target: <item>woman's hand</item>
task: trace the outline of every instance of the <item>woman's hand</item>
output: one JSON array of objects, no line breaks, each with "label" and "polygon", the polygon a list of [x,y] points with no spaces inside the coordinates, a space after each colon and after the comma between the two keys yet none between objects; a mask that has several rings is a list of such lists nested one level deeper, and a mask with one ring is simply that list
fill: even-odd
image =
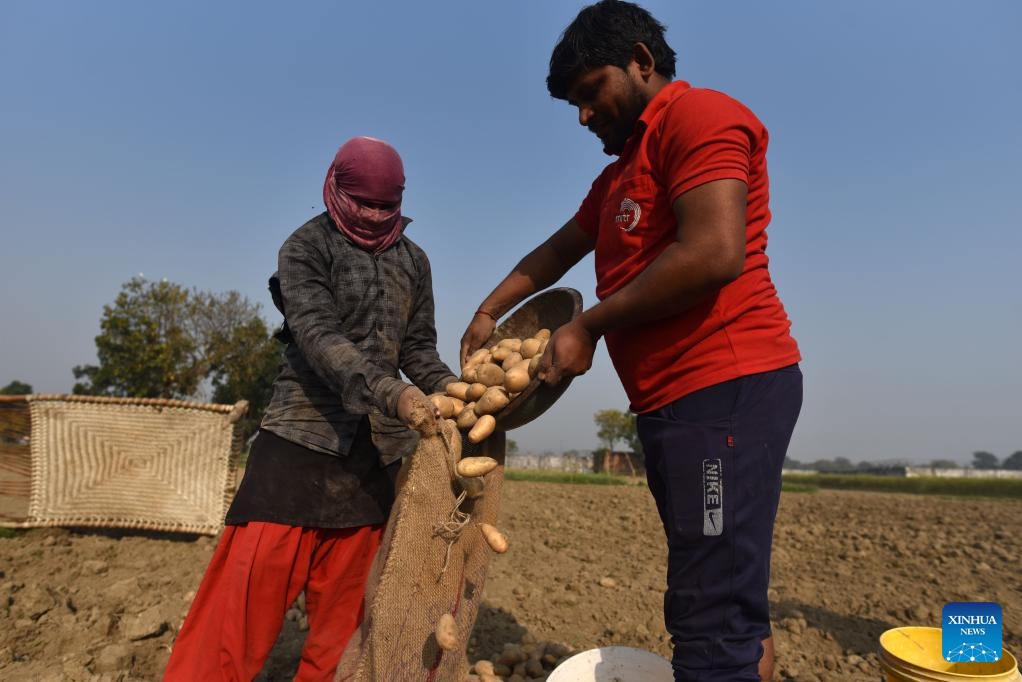
[{"label": "woman's hand", "polygon": [[433,435],[438,432],[440,416],[439,409],[426,396],[419,388],[410,385],[400,394],[397,409],[397,416],[401,421],[414,430],[425,436]]}]

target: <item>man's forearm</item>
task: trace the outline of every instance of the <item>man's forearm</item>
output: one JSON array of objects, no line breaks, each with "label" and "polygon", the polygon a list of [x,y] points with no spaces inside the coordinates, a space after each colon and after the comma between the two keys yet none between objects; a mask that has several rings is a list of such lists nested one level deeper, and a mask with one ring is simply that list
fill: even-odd
[{"label": "man's forearm", "polygon": [[561,264],[555,253],[548,249],[544,249],[545,243],[525,256],[497,286],[480,305],[479,309],[498,319],[527,297],[550,286],[560,279],[566,270],[560,270]]},{"label": "man's forearm", "polygon": [[529,296],[553,285],[587,253],[592,250],[593,245],[572,220],[521,260],[507,276],[480,305],[480,309],[498,318]]}]

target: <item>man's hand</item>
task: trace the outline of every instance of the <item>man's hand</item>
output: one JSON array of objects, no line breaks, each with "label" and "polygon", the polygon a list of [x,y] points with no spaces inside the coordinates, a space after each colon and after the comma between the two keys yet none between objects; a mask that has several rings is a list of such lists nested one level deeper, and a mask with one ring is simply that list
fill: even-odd
[{"label": "man's hand", "polygon": [[577,376],[583,374],[591,368],[597,339],[577,319],[558,328],[549,339],[543,356],[539,362],[537,370],[538,376],[551,386],[561,382],[564,378]]},{"label": "man's hand", "polygon": [[425,395],[421,390],[414,386],[408,386],[399,396],[397,411],[398,418],[408,426],[424,436],[432,435],[438,432],[440,415],[439,410]]},{"label": "man's hand", "polygon": [[479,349],[482,345],[492,334],[496,326],[496,321],[485,313],[477,312],[473,317],[462,337],[460,349],[460,366],[463,367],[472,353]]}]

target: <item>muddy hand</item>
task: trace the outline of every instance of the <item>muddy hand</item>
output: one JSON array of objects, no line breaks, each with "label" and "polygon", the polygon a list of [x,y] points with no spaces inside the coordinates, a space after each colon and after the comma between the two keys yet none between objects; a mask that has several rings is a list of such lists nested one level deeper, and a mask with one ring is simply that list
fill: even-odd
[{"label": "muddy hand", "polygon": [[398,418],[408,426],[424,436],[434,435],[438,431],[440,416],[439,409],[425,395],[421,390],[414,386],[409,386],[399,395],[397,414]]}]

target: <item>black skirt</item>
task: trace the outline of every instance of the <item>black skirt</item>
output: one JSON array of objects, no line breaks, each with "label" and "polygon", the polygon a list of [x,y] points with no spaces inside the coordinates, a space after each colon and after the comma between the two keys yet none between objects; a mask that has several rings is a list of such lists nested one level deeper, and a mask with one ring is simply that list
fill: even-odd
[{"label": "black skirt", "polygon": [[372,444],[367,420],[363,420],[348,456],[330,455],[315,451],[284,439],[267,430],[260,430],[251,448],[243,479],[226,517],[225,525],[240,525],[255,521],[268,522],[294,526],[328,528],[345,528],[382,524],[387,520],[394,501],[394,485],[401,460],[382,467],[376,448]]}]

